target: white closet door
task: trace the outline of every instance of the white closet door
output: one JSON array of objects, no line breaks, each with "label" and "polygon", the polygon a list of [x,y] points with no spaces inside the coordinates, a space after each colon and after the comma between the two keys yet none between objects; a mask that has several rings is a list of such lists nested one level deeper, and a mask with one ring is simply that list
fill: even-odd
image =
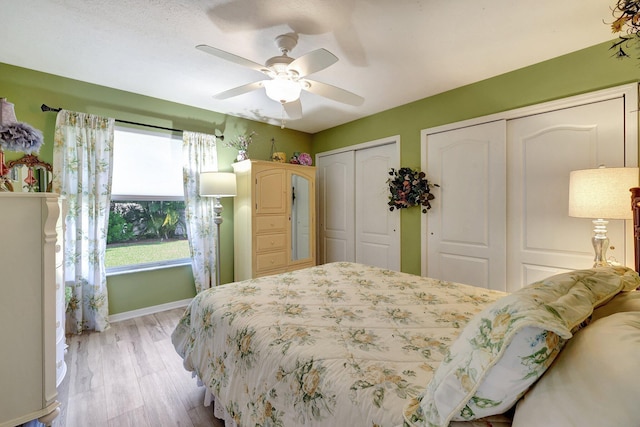
[{"label": "white closet door", "polygon": [[506,290],[506,175],[505,168],[506,152],[506,126],[503,120],[430,135],[427,140],[428,154],[428,172],[433,182],[442,186],[435,189],[436,199],[431,210],[427,213],[428,233],[427,276],[435,278],[499,290]]},{"label": "white closet door", "polygon": [[356,188],[355,195],[356,200],[355,223],[356,249],[356,262],[399,271],[401,267],[400,262],[400,211],[389,211],[388,198],[389,193],[387,181],[389,177],[388,173],[391,168],[397,168],[398,163],[396,145],[392,143],[355,151]]},{"label": "white closet door", "polygon": [[319,157],[317,163],[319,202],[319,260],[320,264],[338,261],[355,261],[355,249],[354,220],[355,202],[353,194],[355,186],[355,155],[353,150]]},{"label": "white closet door", "polygon": [[[568,217],[568,196],[569,174],[572,170],[594,168],[602,164],[608,167],[625,167],[625,145],[624,98],[618,98],[516,119],[508,121],[508,237],[508,275],[509,291],[513,291],[524,285],[559,272],[583,268],[590,268],[593,264],[594,251],[591,243],[592,227],[591,220]],[[625,253],[624,220],[609,221],[608,233],[612,247],[606,255],[615,257],[621,263],[625,264]]]}]

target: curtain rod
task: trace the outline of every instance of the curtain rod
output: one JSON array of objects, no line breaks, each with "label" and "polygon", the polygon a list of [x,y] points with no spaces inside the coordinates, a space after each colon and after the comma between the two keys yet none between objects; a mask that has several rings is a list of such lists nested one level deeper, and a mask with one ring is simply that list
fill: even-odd
[{"label": "curtain rod", "polygon": [[[114,119],[116,122],[128,124],[141,126],[170,131],[183,133],[184,131],[180,129],[176,129],[147,124],[129,121],[117,119]],[[62,108],[54,108],[50,107],[45,104],[41,104],[41,110],[44,112],[58,112],[62,110]],[[224,140],[224,135],[214,135],[222,141]]]}]

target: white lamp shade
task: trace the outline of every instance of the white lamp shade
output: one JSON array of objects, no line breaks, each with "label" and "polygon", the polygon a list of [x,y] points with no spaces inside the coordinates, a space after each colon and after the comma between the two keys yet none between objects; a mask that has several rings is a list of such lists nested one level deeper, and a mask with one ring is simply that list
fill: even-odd
[{"label": "white lamp shade", "polygon": [[570,172],[569,195],[569,216],[575,217],[605,219],[632,219],[631,198],[629,189],[638,186],[638,178],[639,168],[603,168],[579,170]]},{"label": "white lamp shade", "polygon": [[223,172],[209,171],[200,173],[200,196],[215,197],[223,197],[236,196],[237,192],[236,185],[236,177],[235,173],[229,172]]},{"label": "white lamp shade", "polygon": [[291,102],[299,99],[301,91],[301,87],[299,83],[285,78],[276,77],[275,79],[264,81],[265,90],[268,97],[278,102],[283,103]]},{"label": "white lamp shade", "polygon": [[5,125],[16,124],[17,120],[14,109],[14,104],[7,101],[6,98],[0,98],[0,125]]}]

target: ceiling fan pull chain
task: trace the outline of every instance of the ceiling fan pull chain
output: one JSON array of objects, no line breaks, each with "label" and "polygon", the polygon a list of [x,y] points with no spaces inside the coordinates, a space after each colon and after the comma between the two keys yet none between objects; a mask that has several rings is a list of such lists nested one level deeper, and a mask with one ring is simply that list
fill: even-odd
[{"label": "ceiling fan pull chain", "polygon": [[282,108],[281,113],[281,129],[284,129],[285,127],[285,113],[284,104],[281,104]]}]

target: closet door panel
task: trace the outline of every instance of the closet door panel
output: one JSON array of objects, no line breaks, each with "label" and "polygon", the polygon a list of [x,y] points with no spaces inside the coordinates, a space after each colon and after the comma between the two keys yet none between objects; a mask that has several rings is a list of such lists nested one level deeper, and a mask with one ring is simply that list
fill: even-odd
[{"label": "closet door panel", "polygon": [[428,136],[428,170],[433,182],[440,184],[432,209],[428,212],[428,277],[469,284],[492,289],[504,290],[506,277],[505,174],[506,126],[504,120],[440,133]]},{"label": "closet door panel", "polygon": [[398,164],[395,144],[388,144],[355,151],[356,199],[355,219],[356,262],[399,271],[401,267],[399,254],[400,212],[396,211],[389,211],[388,200],[388,172]]},{"label": "closet door panel", "polygon": [[319,263],[325,263],[340,261],[355,261],[354,211],[355,207],[353,192],[355,186],[354,177],[354,152],[350,151],[319,157],[317,164],[319,183],[319,218],[320,238]]},{"label": "closet door panel", "polygon": [[319,251],[319,263],[326,263],[338,261],[356,262],[400,271],[400,211],[389,211],[387,183],[389,168],[399,168],[399,142],[394,138],[388,139],[368,142],[350,147],[344,151],[329,153],[319,153],[317,157],[318,185]]},{"label": "closet door panel", "polygon": [[[625,123],[623,114],[624,98],[618,98],[511,120],[508,124],[509,155],[508,160],[508,266],[508,282],[512,284],[511,292],[522,285],[547,277],[552,274],[575,269],[588,268],[593,264],[594,251],[591,243],[592,227],[591,219],[572,218],[568,216],[569,173],[573,170],[595,168],[602,164],[608,167],[625,167],[624,146]],[[607,253],[624,264],[624,220],[609,221],[608,232],[613,247]]]}]

